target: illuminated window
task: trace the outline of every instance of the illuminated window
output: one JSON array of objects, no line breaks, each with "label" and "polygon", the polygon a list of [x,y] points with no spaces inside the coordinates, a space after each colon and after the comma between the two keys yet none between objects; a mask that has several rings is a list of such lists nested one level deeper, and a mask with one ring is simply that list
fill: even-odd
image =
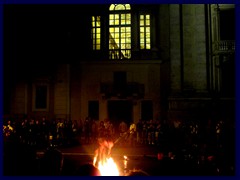
[{"label": "illuminated window", "polygon": [[92,31],[91,36],[92,38],[93,50],[100,50],[101,46],[100,47],[101,43],[101,27],[100,16],[92,16]]},{"label": "illuminated window", "polygon": [[151,47],[150,30],[150,15],[140,15],[140,49],[150,49]]},{"label": "illuminated window", "polygon": [[112,59],[130,59],[131,57],[131,22],[130,5],[128,4],[112,4],[109,9],[110,10],[109,19],[109,58]]}]

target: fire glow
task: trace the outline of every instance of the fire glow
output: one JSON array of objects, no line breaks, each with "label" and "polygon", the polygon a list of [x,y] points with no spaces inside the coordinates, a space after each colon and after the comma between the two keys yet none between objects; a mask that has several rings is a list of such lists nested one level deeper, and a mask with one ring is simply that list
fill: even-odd
[{"label": "fire glow", "polygon": [[119,171],[117,166],[113,159],[114,158],[109,157],[111,158],[107,158],[105,162],[99,162],[98,164],[98,168],[101,174],[101,176],[119,176]]}]

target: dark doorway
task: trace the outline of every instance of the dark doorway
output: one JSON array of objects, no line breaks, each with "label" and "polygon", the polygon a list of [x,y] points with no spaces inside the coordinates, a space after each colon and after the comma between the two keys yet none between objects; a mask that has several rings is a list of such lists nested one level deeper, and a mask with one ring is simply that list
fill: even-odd
[{"label": "dark doorway", "polygon": [[99,118],[99,102],[97,101],[89,101],[88,104],[88,116],[92,118],[93,119],[98,120]]},{"label": "dark doorway", "polygon": [[149,120],[153,119],[153,105],[151,100],[143,100],[141,103],[141,119],[145,121],[149,121]]},{"label": "dark doorway", "polygon": [[132,102],[127,100],[120,100],[122,101],[116,100],[110,100],[112,101],[108,101],[108,116],[110,120],[111,120],[115,127],[119,127],[118,126],[123,119],[128,125],[133,121],[132,116]]}]

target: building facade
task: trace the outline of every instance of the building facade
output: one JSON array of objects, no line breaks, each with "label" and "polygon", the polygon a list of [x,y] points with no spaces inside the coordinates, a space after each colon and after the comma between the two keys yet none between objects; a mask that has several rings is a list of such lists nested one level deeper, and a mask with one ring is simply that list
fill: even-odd
[{"label": "building facade", "polygon": [[167,120],[171,122],[177,119],[182,121],[207,119],[212,116],[233,120],[235,116],[235,22],[235,6],[230,4],[138,4],[102,4],[98,5],[78,5],[74,6],[48,5],[31,5],[9,5],[5,7],[5,41],[6,49],[4,58],[5,65],[4,98],[4,114],[19,117],[25,116],[39,118],[45,115],[48,119],[59,118],[70,119],[79,121],[89,117],[97,120],[110,119],[115,125],[124,119],[127,123],[136,122],[140,119],[145,120]]}]

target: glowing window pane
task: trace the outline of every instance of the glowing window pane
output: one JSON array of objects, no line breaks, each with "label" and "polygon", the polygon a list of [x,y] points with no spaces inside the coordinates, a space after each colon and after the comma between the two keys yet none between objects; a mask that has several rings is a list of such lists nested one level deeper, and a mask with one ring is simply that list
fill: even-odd
[{"label": "glowing window pane", "polygon": [[130,10],[131,8],[130,9],[130,4],[126,4],[126,6],[125,4],[126,10]]},{"label": "glowing window pane", "polygon": [[146,20],[146,25],[150,26],[148,25],[150,25],[150,20]]},{"label": "glowing window pane", "polygon": [[119,25],[119,20],[115,20],[114,25]]},{"label": "glowing window pane", "polygon": [[114,20],[115,18],[115,20],[119,20],[119,14],[115,14]]},{"label": "glowing window pane", "polygon": [[125,32],[126,27],[125,29],[125,27],[121,27],[121,31],[122,33]]},{"label": "glowing window pane", "polygon": [[119,27],[115,28],[114,28],[116,33],[119,33]]},{"label": "glowing window pane", "polygon": [[146,44],[146,49],[151,49],[151,48],[150,44]]},{"label": "glowing window pane", "polygon": [[150,38],[150,33],[146,33],[146,38]]},{"label": "glowing window pane", "polygon": [[112,14],[110,14],[109,17],[110,20],[114,20],[114,15]]},{"label": "glowing window pane", "polygon": [[119,39],[119,34],[117,32],[115,35],[115,38]]},{"label": "glowing window pane", "polygon": [[100,28],[97,28],[96,31],[97,34],[101,33],[100,32]]},{"label": "glowing window pane", "polygon": [[100,47],[100,44],[97,44],[96,46],[96,50],[97,48],[99,51]]},{"label": "glowing window pane", "polygon": [[131,32],[131,27],[126,27],[126,32]]},{"label": "glowing window pane", "polygon": [[126,14],[126,19],[131,20],[131,14],[129,13]]},{"label": "glowing window pane", "polygon": [[115,10],[125,10],[125,6],[121,4],[117,4],[119,5],[116,5]]},{"label": "glowing window pane", "polygon": [[150,27],[146,27],[146,33],[150,33]]},{"label": "glowing window pane", "polygon": [[131,49],[131,44],[127,43],[129,44],[126,44],[126,49]]},{"label": "glowing window pane", "polygon": [[131,38],[126,38],[126,43],[131,43]]},{"label": "glowing window pane", "polygon": [[144,27],[140,27],[140,33],[144,33],[145,32],[145,28]]},{"label": "glowing window pane", "polygon": [[115,6],[115,4],[111,4],[109,10],[112,11],[114,10]]},{"label": "glowing window pane", "polygon": [[121,22],[122,25],[126,24],[126,20],[124,19],[122,19]]},{"label": "glowing window pane", "polygon": [[144,26],[144,20],[140,20],[140,26]]},{"label": "glowing window pane", "polygon": [[145,41],[145,39],[140,39],[140,43],[144,43]]},{"label": "glowing window pane", "polygon": [[100,37],[101,37],[99,33],[98,35],[97,33],[96,38],[100,39]]}]

